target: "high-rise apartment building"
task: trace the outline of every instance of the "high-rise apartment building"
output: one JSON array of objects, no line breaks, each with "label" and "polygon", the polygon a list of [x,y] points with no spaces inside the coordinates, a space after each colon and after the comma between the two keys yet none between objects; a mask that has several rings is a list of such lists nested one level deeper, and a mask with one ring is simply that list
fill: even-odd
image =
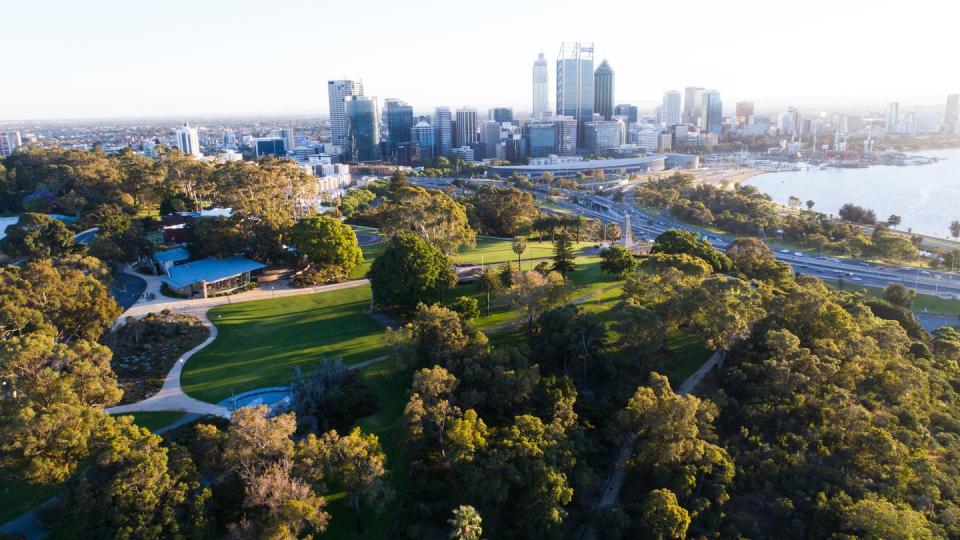
[{"label": "high-rise apartment building", "polygon": [[680,91],[671,90],[664,92],[662,101],[661,110],[662,122],[667,126],[676,125],[682,123],[682,112],[681,103],[682,97]]},{"label": "high-rise apartment building", "polygon": [[413,140],[420,148],[420,155],[422,159],[434,158],[436,155],[436,140],[434,127],[425,121],[420,121],[411,129],[411,133]]},{"label": "high-rise apartment building", "polygon": [[702,126],[703,131],[720,136],[722,129],[722,103],[720,93],[715,90],[705,90],[702,96]]},{"label": "high-rise apartment building", "polygon": [[886,131],[889,133],[898,133],[899,113],[899,102],[890,102],[887,107],[885,117]]},{"label": "high-rise apartment building", "polygon": [[392,157],[395,153],[398,145],[412,141],[413,115],[413,110],[411,106],[401,100],[393,99],[385,99],[384,110],[385,122],[387,130],[387,150]]},{"label": "high-rise apartment building", "polygon": [[480,142],[483,146],[483,153],[482,155],[484,159],[495,159],[497,146],[499,145],[501,132],[501,123],[494,120],[485,120],[480,125]]},{"label": "high-rise apartment building", "polygon": [[542,51],[533,65],[532,74],[532,112],[534,118],[542,118],[550,113],[549,101],[549,96],[548,75],[547,62]]},{"label": "high-rise apartment building", "polygon": [[436,153],[437,157],[449,155],[453,146],[452,118],[451,111],[446,107],[436,107],[434,117],[434,124],[436,143]]},{"label": "high-rise apartment building", "polygon": [[348,144],[348,123],[345,106],[345,99],[350,96],[360,96],[364,95],[362,81],[340,80],[328,81],[328,91],[331,131],[331,143],[345,149]]},{"label": "high-rise apartment building", "polygon": [[188,125],[190,124],[185,124],[176,130],[176,143],[177,147],[181,152],[198,158],[202,156],[200,149],[197,129]]},{"label": "high-rise apartment building", "polygon": [[[556,102],[556,115],[561,116],[569,116],[576,120],[578,134],[585,122],[592,121],[594,102],[594,71],[593,67],[594,53],[594,47],[592,43],[563,43],[557,59],[556,84],[557,89]],[[583,135],[574,135],[579,138]]]},{"label": "high-rise apartment building", "polygon": [[740,126],[744,126],[753,124],[753,120],[755,113],[754,103],[749,101],[736,102],[736,114],[737,124]]},{"label": "high-rise apartment building", "polygon": [[960,122],[960,94],[951,94],[947,96],[944,120],[941,129],[944,133],[957,134],[960,129],[958,125]]},{"label": "high-rise apartment building", "polygon": [[494,108],[489,110],[489,119],[495,121],[499,123],[513,123],[513,108]]},{"label": "high-rise apartment building", "polygon": [[376,161],[381,159],[380,149],[379,114],[376,98],[357,95],[352,95],[344,98],[345,111],[347,122],[347,136],[346,153],[349,159],[356,162],[371,161]]},{"label": "high-rise apartment building", "polygon": [[615,77],[613,69],[606,60],[603,60],[597,68],[594,74],[594,112],[600,115],[605,120],[611,120],[613,115],[614,101],[614,89]]},{"label": "high-rise apartment building", "polygon": [[12,131],[10,132],[0,132],[0,157],[6,157],[11,155],[22,144],[20,131]]},{"label": "high-rise apartment building", "polygon": [[286,152],[292,152],[296,146],[295,141],[295,134],[293,128],[282,128],[278,130],[278,136],[283,139],[284,143],[284,147]]},{"label": "high-rise apartment building", "polygon": [[474,108],[461,108],[456,111],[456,138],[455,143],[457,147],[461,148],[465,146],[473,147],[476,143],[477,125],[477,110]]},{"label": "high-rise apartment building", "polygon": [[702,98],[705,87],[686,87],[684,95],[683,114],[682,122],[692,125],[700,125],[700,119],[702,115]]},{"label": "high-rise apartment building", "polygon": [[627,118],[628,124],[636,123],[638,119],[638,107],[630,104],[619,104],[614,107],[614,116],[623,116]]}]

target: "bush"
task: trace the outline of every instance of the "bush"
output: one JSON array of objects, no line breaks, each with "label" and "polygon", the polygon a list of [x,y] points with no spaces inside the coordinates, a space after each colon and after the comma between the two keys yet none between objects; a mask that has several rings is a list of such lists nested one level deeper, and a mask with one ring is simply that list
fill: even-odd
[{"label": "bush", "polygon": [[308,287],[345,282],[348,278],[348,274],[344,268],[336,265],[331,265],[315,270],[306,271],[293,277],[291,281],[293,286],[298,287]]},{"label": "bush", "polygon": [[376,409],[376,400],[359,378],[356,370],[350,370],[343,366],[341,361],[324,361],[314,374],[302,381],[291,385],[292,405],[296,413],[298,428],[301,433],[322,433],[332,429],[342,432],[347,432],[357,419],[372,414]]},{"label": "bush", "polygon": [[469,320],[477,318],[480,315],[479,304],[476,298],[465,296],[460,296],[450,305],[450,309],[456,312],[465,320]]}]

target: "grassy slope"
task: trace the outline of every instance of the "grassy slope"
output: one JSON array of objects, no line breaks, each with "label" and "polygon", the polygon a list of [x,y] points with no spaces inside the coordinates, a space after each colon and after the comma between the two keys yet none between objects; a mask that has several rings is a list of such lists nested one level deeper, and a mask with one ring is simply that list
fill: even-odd
[{"label": "grassy slope", "polygon": [[376,357],[386,352],[382,327],[367,314],[370,302],[370,288],[364,286],[316,294],[258,301],[218,307],[210,311],[210,318],[218,325],[219,335],[213,343],[190,360],[183,372],[182,381],[185,393],[202,400],[216,403],[236,392],[267,386],[287,384],[295,374],[295,368],[309,371],[315,363],[324,358],[342,358],[347,365]]}]

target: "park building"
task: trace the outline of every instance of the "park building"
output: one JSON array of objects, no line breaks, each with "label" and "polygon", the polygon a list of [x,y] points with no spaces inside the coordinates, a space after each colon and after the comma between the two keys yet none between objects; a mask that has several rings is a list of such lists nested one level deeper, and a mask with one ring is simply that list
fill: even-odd
[{"label": "park building", "polygon": [[667,155],[652,155],[640,157],[589,160],[585,160],[578,156],[562,156],[552,155],[541,158],[531,158],[527,165],[514,165],[492,166],[488,168],[488,174],[506,178],[515,174],[525,176],[532,179],[541,178],[548,172],[556,178],[575,178],[581,174],[587,174],[602,170],[607,175],[624,175],[634,173],[642,173],[659,172],[665,170]]}]

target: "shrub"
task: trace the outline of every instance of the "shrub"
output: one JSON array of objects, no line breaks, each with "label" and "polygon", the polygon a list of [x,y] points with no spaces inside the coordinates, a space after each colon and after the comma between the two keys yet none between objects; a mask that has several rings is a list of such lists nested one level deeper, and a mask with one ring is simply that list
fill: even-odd
[{"label": "shrub", "polygon": [[345,282],[348,278],[348,274],[344,268],[339,266],[331,265],[315,270],[306,271],[296,276],[292,280],[292,284],[296,287],[308,287]]}]

